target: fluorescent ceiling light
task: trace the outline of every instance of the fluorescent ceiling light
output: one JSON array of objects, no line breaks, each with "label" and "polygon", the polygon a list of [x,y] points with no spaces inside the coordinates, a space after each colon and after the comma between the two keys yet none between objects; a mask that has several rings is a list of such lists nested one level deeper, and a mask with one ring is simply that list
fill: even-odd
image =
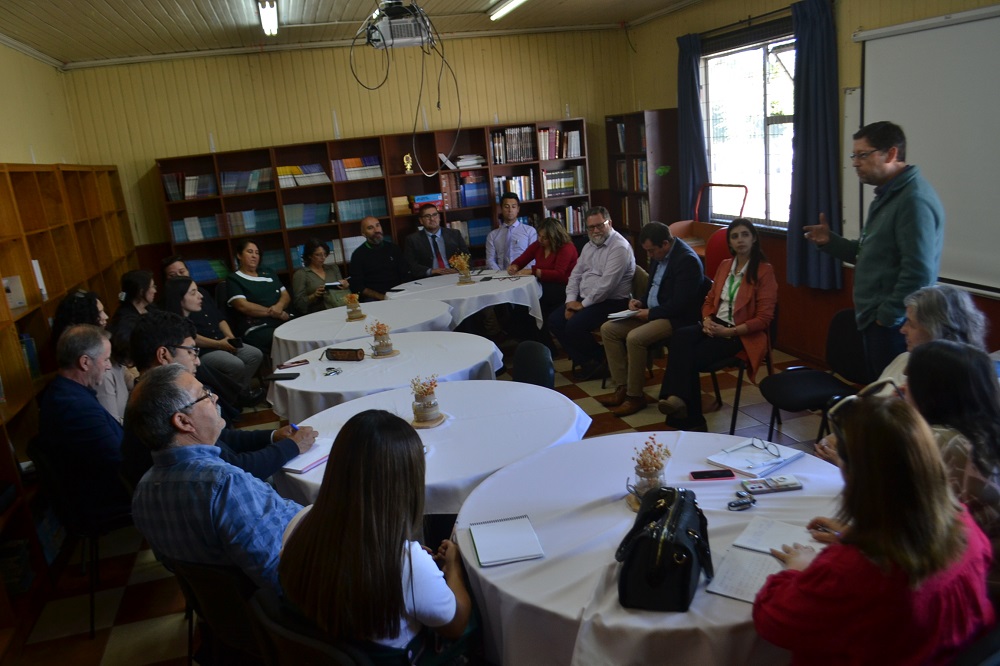
[{"label": "fluorescent ceiling light", "polygon": [[490,19],[494,21],[498,20],[518,7],[527,0],[508,0],[502,4],[490,14]]},{"label": "fluorescent ceiling light", "polygon": [[275,36],[278,31],[278,15],[276,1],[272,2],[265,1],[264,3],[258,3],[261,25],[266,36]]}]

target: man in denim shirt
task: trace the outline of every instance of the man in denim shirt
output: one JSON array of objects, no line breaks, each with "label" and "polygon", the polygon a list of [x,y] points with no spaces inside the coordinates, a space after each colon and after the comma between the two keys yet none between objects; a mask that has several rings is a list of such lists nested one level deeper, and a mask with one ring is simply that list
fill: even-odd
[{"label": "man in denim shirt", "polygon": [[152,451],[153,465],[137,486],[132,504],[134,523],[160,558],[199,564],[230,565],[239,568],[258,585],[280,592],[277,567],[283,532],[289,521],[302,508],[297,503],[281,498],[268,484],[219,459],[220,449],[204,442],[216,442],[225,424],[216,405],[215,396],[181,365],[170,364],[148,371],[134,389],[125,413],[125,428],[132,432]]}]

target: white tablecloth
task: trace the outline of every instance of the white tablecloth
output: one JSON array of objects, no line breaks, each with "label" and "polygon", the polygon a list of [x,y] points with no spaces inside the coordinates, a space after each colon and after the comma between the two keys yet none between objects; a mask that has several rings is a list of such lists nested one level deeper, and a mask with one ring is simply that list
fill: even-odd
[{"label": "white tablecloth", "polygon": [[[330,407],[374,393],[409,386],[411,379],[417,376],[426,377],[437,373],[439,382],[473,379],[495,379],[495,372],[503,367],[502,354],[493,342],[480,336],[448,331],[391,333],[392,345],[401,353],[389,358],[373,358],[370,353],[371,338],[354,341],[350,346],[366,349],[364,361],[353,362],[318,360],[321,352],[314,350],[290,360],[307,359],[310,363],[284,371],[300,373],[299,378],[272,382],[268,398],[277,414],[296,424]],[[323,376],[326,370],[333,367],[342,368],[340,375]]]},{"label": "white tablecloth", "polygon": [[[474,284],[459,286],[457,273],[423,278],[398,286],[403,291],[387,293],[387,297],[392,300],[407,299],[431,299],[447,303],[452,306],[453,328],[469,316],[487,307],[505,303],[525,305],[541,327],[542,317],[539,301],[542,291],[540,283],[533,276],[508,276],[505,271],[498,272],[484,271],[481,275],[476,269],[472,273]],[[488,277],[492,279],[483,282]]]},{"label": "white tablecloth", "polygon": [[344,307],[325,310],[293,319],[275,329],[271,353],[275,365],[279,365],[296,356],[321,347],[335,345],[345,341],[370,337],[364,327],[377,320],[389,325],[392,333],[420,331],[448,330],[454,327],[452,323],[451,308],[448,304],[437,301],[411,301],[398,302],[378,301],[362,304],[362,311],[367,315],[364,320],[352,322],[346,321],[347,311]]},{"label": "white tablecloth", "polygon": [[[457,513],[468,494],[484,479],[498,469],[546,447],[583,438],[592,420],[573,402],[558,392],[533,385],[504,381],[463,381],[439,384],[436,393],[441,409],[448,419],[438,427],[416,430],[425,446],[427,463],[425,512],[429,514]],[[328,409],[302,422],[317,429],[323,437],[335,438],[342,425],[353,415],[368,409],[384,409],[411,421],[413,395],[408,387],[357,399]],[[281,495],[303,504],[314,503],[326,466],[322,465],[304,474],[287,474],[280,472],[273,477]]]},{"label": "white tablecloth", "polygon": [[[498,471],[472,491],[458,516],[458,540],[483,619],[489,657],[505,664],[700,664],[788,663],[788,653],[760,639],[753,628],[750,604],[706,592],[703,577],[688,613],[625,610],[618,603],[615,551],[636,518],[623,501],[626,479],[634,475],[633,448],[644,443],[648,432],[601,437],[549,448]],[[726,510],[739,486],[738,481],[692,482],[687,479],[691,470],[711,468],[705,457],[742,438],[702,433],[656,432],[657,441],[669,444],[674,453],[665,471],[667,485],[692,488],[707,517],[715,567],[752,517],[759,515],[803,526],[814,516],[835,514],[835,498],[842,487],[839,469],[808,454],[781,470],[797,477],[805,485],[803,490],[759,496],[757,506],[741,513]],[[468,529],[469,523],[520,515],[529,515],[545,554],[542,559],[480,569]]]}]

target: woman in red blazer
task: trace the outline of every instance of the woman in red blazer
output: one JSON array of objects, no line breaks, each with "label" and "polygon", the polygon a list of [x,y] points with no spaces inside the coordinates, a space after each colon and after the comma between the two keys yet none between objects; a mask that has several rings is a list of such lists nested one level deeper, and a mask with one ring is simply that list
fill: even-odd
[{"label": "woman in red blazer", "polygon": [[777,296],[777,284],[773,270],[760,248],[757,230],[751,222],[742,217],[731,222],[727,230],[727,237],[732,258],[722,262],[717,271],[713,286],[702,307],[703,323],[676,330],[670,339],[668,361],[660,395],[659,410],[667,416],[667,425],[686,430],[706,431],[706,423],[701,411],[701,389],[699,371],[717,361],[744,352],[750,367],[748,375],[752,382],[768,348],[767,330],[773,317]]}]

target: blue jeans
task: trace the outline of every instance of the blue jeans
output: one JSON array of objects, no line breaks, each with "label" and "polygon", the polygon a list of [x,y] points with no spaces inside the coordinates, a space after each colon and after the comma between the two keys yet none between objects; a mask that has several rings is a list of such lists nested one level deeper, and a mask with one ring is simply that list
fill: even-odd
[{"label": "blue jeans", "polygon": [[574,363],[582,366],[589,362],[599,362],[603,360],[604,354],[602,346],[596,342],[592,334],[606,321],[609,314],[623,310],[628,307],[628,299],[611,299],[582,308],[567,320],[564,307],[558,307],[549,314],[548,321],[549,332],[557,339]]}]

